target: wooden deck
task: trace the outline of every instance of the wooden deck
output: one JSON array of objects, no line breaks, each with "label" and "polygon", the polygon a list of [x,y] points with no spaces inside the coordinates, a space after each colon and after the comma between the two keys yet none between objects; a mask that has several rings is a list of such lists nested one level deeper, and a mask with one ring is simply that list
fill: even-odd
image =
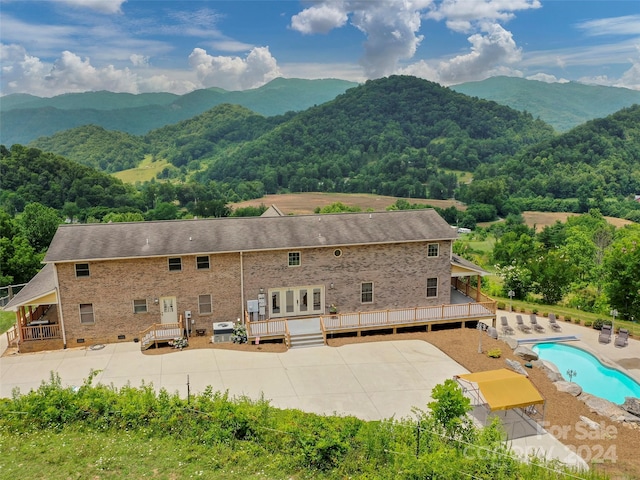
[{"label": "wooden deck", "polygon": [[[319,316],[321,329],[326,341],[327,335],[354,332],[359,335],[361,331],[391,329],[395,332],[400,328],[418,327],[424,326],[428,332],[433,325],[459,323],[463,325],[467,321],[477,321],[485,319],[495,320],[496,304],[494,300],[489,301],[453,304],[447,304],[438,306],[351,313],[343,313]],[[262,339],[274,339],[283,338],[286,343],[289,339],[289,333],[286,319],[272,319],[255,322],[247,321],[247,331],[249,340]]]}]

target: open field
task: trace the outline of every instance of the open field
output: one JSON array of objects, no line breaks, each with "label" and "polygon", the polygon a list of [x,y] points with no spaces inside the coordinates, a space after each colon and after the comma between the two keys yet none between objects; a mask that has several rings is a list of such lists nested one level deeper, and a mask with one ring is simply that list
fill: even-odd
[{"label": "open field", "polygon": [[[536,231],[540,231],[546,226],[552,225],[559,221],[564,223],[568,217],[578,215],[574,213],[560,212],[541,212],[527,211],[522,214],[526,223],[530,227],[536,227]],[[604,217],[608,222],[616,227],[621,227],[633,223],[631,221],[614,217]]]},{"label": "open field", "polygon": [[138,167],[114,173],[113,176],[119,179],[125,183],[134,184],[137,182],[143,182],[151,180],[166,167],[173,167],[170,163],[164,160],[153,162],[151,155],[147,155]]},{"label": "open field", "polygon": [[[321,208],[339,202],[351,207],[358,207],[363,211],[369,210],[378,211],[383,211],[396,202],[396,197],[366,194],[323,193],[312,192],[310,193],[302,193],[267,195],[261,198],[238,203],[231,205],[233,209],[251,206],[259,206],[263,204],[267,206],[276,205],[284,214],[312,214],[317,207]],[[443,208],[447,208],[453,205],[462,211],[466,208],[462,203],[454,200],[435,200],[411,198],[405,198],[410,203],[427,204]]]}]

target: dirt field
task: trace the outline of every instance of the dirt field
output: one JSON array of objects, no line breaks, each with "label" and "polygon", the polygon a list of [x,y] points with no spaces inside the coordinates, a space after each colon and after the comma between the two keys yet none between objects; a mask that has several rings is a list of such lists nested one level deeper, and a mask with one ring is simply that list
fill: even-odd
[{"label": "dirt field", "polygon": [[[528,211],[522,213],[526,224],[530,227],[536,227],[536,231],[540,231],[546,226],[552,225],[559,221],[564,223],[568,217],[578,215],[573,213],[559,212],[540,212]],[[613,217],[604,217],[608,222],[616,227],[621,227],[633,223],[631,221]]]},{"label": "dirt field", "polygon": [[[275,204],[284,214],[312,214],[317,207],[321,208],[339,202],[351,207],[358,207],[363,211],[370,209],[377,211],[383,211],[396,202],[397,198],[393,197],[368,194],[316,193],[300,193],[276,195],[268,195],[261,198],[238,203],[230,205],[235,209],[250,206],[259,206],[263,204],[268,207]],[[406,200],[411,203],[424,204],[445,208],[455,205],[458,209],[462,210],[466,208],[462,203],[454,200],[434,200],[407,198]]]},{"label": "dirt field", "polygon": [[[529,372],[531,380],[546,400],[545,415],[548,430],[560,437],[557,432],[565,432],[564,437],[559,440],[574,449],[594,468],[608,474],[610,478],[618,480],[636,478],[640,478],[640,429],[616,423],[592,413],[586,405],[569,394],[558,392],[553,384],[542,371],[535,368]],[[504,342],[484,336],[482,342],[483,354],[478,354],[478,332],[474,329],[456,329],[449,330],[388,335],[353,337],[328,340],[329,346],[335,347],[350,343],[410,339],[422,340],[433,344],[468,370],[473,372],[504,368],[506,358],[522,361],[512,354],[511,350]],[[258,352],[286,352],[286,347],[282,344],[241,345],[209,343],[209,337],[193,337],[188,348],[222,348]],[[580,419],[581,415],[600,423],[602,427],[601,433],[592,432],[588,434]],[[167,346],[156,349],[150,348],[144,353],[149,355],[170,354],[177,351]],[[494,348],[499,348],[502,352],[502,357],[498,359],[488,357],[485,353]]]}]

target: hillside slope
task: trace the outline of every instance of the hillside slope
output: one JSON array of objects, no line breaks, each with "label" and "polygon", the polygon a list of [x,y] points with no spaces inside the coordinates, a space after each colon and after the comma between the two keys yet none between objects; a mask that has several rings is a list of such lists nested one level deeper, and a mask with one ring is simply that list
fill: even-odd
[{"label": "hillside slope", "polygon": [[43,98],[21,95],[3,97],[0,120],[3,127],[0,133],[0,143],[9,146],[15,143],[26,144],[42,136],[50,136],[60,131],[91,124],[136,135],[142,135],[154,129],[193,117],[223,103],[237,104],[266,116],[282,114],[288,111],[300,111],[312,106],[331,100],[348,89],[354,87],[356,83],[334,79],[308,80],[279,78],[257,89],[234,92],[217,89],[199,90],[180,96],[164,93],[155,93],[135,95],[109,92],[93,92],[63,95],[51,98]]},{"label": "hillside slope", "polygon": [[564,83],[549,83],[514,77],[499,76],[476,82],[472,82],[451,86],[453,90],[471,96],[494,101],[520,111],[526,111],[550,124],[559,132],[565,132],[592,119],[604,117],[624,108],[640,103],[640,91],[621,88],[582,84],[574,82]]}]

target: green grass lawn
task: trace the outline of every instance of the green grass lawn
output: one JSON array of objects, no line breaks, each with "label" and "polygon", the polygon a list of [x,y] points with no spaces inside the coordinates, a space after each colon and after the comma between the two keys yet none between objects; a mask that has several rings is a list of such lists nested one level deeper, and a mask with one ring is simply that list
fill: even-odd
[{"label": "green grass lawn", "polygon": [[9,312],[0,310],[0,334],[4,333],[11,327],[15,324],[16,320],[16,316],[14,312],[8,311]]},{"label": "green grass lawn", "polygon": [[137,182],[145,182],[154,179],[165,167],[173,167],[170,163],[164,160],[160,160],[153,162],[151,155],[147,155],[138,167],[131,169],[129,169],[114,173],[113,176],[119,179],[125,183],[134,184]]}]

